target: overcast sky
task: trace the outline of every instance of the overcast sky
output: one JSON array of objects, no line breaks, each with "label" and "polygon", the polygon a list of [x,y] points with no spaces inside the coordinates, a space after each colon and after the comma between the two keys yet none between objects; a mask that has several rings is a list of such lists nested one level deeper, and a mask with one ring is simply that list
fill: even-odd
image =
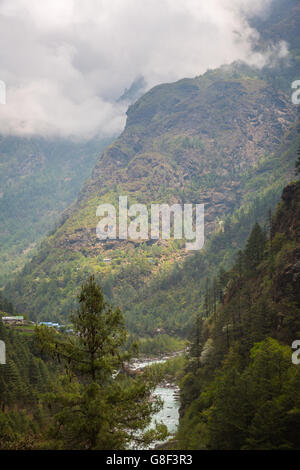
[{"label": "overcast sky", "polygon": [[[249,14],[262,14],[270,4],[270,0],[49,0],[0,0],[0,40],[1,46],[0,79],[6,83],[7,90],[6,105],[0,105],[0,134],[57,136],[87,138],[97,135],[115,135],[124,128],[126,105],[116,104],[116,100],[137,76],[143,75],[149,88],[154,85],[204,73],[208,69],[240,59],[252,64],[262,65],[267,57],[251,52],[251,44],[258,39],[257,33],[249,27],[246,18]],[[286,54],[286,45],[280,44],[276,46],[280,54]]]}]

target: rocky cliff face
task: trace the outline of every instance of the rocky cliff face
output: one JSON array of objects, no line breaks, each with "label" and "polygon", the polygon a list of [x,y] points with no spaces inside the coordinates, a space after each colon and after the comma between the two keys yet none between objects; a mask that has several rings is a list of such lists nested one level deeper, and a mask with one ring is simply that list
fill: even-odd
[{"label": "rocky cliff face", "polygon": [[[158,202],[184,202],[205,203],[206,229],[208,233],[213,229],[217,217],[222,217],[239,203],[243,190],[241,186],[241,175],[255,166],[262,157],[275,151],[295,118],[295,110],[284,93],[273,90],[262,80],[250,77],[236,78],[238,73],[234,68],[222,71],[221,77],[216,73],[207,73],[204,77],[182,80],[174,84],[158,86],[145,95],[134,105],[129,108],[126,128],[120,138],[104,151],[96,165],[91,178],[81,192],[78,205],[70,211],[69,219],[75,223],[79,213],[86,212],[82,225],[63,232],[63,239],[58,243],[74,250],[81,249],[82,244],[102,248],[95,235],[95,211],[98,204],[109,195],[111,201],[119,195],[126,195],[133,200],[143,203]],[[92,203],[94,210],[88,216]]]}]

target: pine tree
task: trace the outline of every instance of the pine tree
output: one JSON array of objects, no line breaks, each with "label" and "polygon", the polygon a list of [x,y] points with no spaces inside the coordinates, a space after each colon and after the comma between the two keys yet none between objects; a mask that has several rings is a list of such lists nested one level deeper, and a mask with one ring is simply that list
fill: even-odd
[{"label": "pine tree", "polygon": [[252,272],[259,265],[263,258],[266,241],[266,236],[258,223],[256,222],[247,241],[245,251],[244,249],[244,254],[245,270]]},{"label": "pine tree", "polygon": [[229,275],[227,271],[222,267],[220,267],[218,275],[218,284],[219,300],[223,305],[224,301],[224,289],[229,279]]},{"label": "pine tree", "polygon": [[134,442],[141,446],[148,445],[153,441],[166,439],[166,427],[158,425],[153,429],[147,429],[151,422],[151,416],[159,410],[161,405],[160,400],[155,398],[149,399],[156,384],[154,379],[146,375],[132,378],[122,373],[124,361],[128,361],[131,354],[123,352],[127,337],[123,317],[119,309],[114,310],[105,302],[102,291],[92,276],[82,287],[79,299],[79,307],[76,313],[72,316],[74,335],[62,336],[45,327],[37,327],[37,339],[41,348],[46,350],[63,363],[67,373],[45,398],[54,413],[49,436],[52,440],[54,448],[90,449],[124,449]]},{"label": "pine tree", "polygon": [[23,386],[17,366],[15,362],[8,360],[6,365],[3,367],[5,368],[4,379],[6,383],[7,389],[7,395],[5,400],[5,404],[10,405],[15,404],[18,400],[22,398],[23,393]]},{"label": "pine tree", "polygon": [[41,378],[39,366],[39,360],[33,357],[32,357],[29,364],[29,380],[31,385],[33,385],[37,386],[41,380]]},{"label": "pine tree", "polygon": [[216,321],[217,302],[218,292],[218,281],[216,277],[213,278],[212,289],[212,294],[213,308],[214,320]]},{"label": "pine tree", "polygon": [[208,319],[209,314],[210,316],[211,305],[211,301],[210,282],[208,277],[206,280],[205,292],[204,299],[204,307],[205,315]]},{"label": "pine tree", "polygon": [[189,349],[189,355],[192,363],[191,365],[191,369],[195,369],[194,368],[198,369],[200,366],[200,358],[202,347],[201,337],[202,335],[202,327],[203,321],[199,313],[196,317],[195,323],[195,327],[192,334],[191,341]]}]

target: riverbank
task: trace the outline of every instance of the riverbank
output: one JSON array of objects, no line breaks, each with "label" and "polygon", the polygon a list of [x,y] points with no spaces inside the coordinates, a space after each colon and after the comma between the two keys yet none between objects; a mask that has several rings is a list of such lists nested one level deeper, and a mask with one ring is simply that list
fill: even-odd
[{"label": "riverbank", "polygon": [[[160,397],[163,402],[163,406],[161,410],[152,417],[152,423],[161,422],[166,425],[169,433],[170,434],[166,442],[154,444],[153,450],[159,446],[166,446],[170,439],[174,437],[178,426],[179,418],[179,408],[180,404],[179,399],[179,387],[176,378],[176,374],[169,373],[160,381],[153,394]],[[168,365],[168,361],[173,362],[178,358],[179,361],[186,351],[179,351],[172,354],[152,357],[147,356],[136,358],[130,362],[130,369],[137,372],[147,367],[151,366]]]},{"label": "riverbank", "polygon": [[182,350],[169,354],[164,354],[152,356],[146,355],[141,355],[137,358],[132,359],[129,364],[129,368],[132,370],[137,370],[142,369],[145,367],[150,366],[154,364],[162,364],[168,361],[177,357],[183,356],[183,354],[187,351],[183,350]]}]

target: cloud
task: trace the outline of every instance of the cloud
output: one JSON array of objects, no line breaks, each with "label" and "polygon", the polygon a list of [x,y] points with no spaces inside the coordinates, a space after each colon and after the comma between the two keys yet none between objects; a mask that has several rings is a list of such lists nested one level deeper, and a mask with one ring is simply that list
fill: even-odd
[{"label": "cloud", "polygon": [[[260,66],[268,61],[268,54],[273,57],[277,50],[275,46],[264,54],[252,51],[253,41],[258,41],[258,33],[250,27],[246,19],[247,15],[263,14],[272,0],[202,0],[52,0],[46,3],[39,0],[0,0],[0,37],[2,52],[0,67],[0,79],[5,81],[7,88],[6,105],[0,107],[0,134],[57,136],[83,138],[89,138],[95,135],[113,135],[121,131],[125,122],[126,103],[117,100],[139,75],[144,77],[148,88],[160,83],[201,74],[210,69],[239,60]],[[283,45],[279,45],[280,54],[286,53]]]}]

